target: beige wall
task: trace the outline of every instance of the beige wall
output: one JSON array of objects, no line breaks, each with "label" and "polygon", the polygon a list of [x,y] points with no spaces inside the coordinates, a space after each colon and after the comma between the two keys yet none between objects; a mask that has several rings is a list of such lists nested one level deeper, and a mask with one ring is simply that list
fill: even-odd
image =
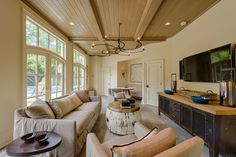
[{"label": "beige wall", "polygon": [[[236,0],[223,0],[216,5],[192,23],[185,29],[176,35],[172,40],[171,67],[171,71],[178,73],[179,69],[178,68],[179,60],[185,57],[223,45],[229,43],[236,41],[236,21],[233,20],[236,13]],[[210,89],[218,93],[219,88],[217,83],[191,83],[182,81],[178,81],[178,86],[183,86],[189,89],[193,89],[203,91]]]},{"label": "beige wall", "polygon": [[[141,58],[137,58],[139,59],[134,59],[123,61],[118,62],[117,73],[118,73],[117,78],[117,86],[119,87],[123,87],[127,85],[128,84],[136,84],[141,85],[141,83],[137,83],[133,82],[130,81],[130,66],[133,64],[141,64],[143,65],[144,60]],[[124,76],[122,76],[122,73],[124,73]]]},{"label": "beige wall", "polygon": [[89,58],[90,67],[88,72],[89,74],[89,85],[90,89],[96,89],[97,94],[100,95],[102,94],[102,66],[101,57],[94,56]]},{"label": "beige wall", "polygon": [[[62,38],[66,43],[66,57],[67,61],[66,68],[66,93],[70,93],[72,91],[73,75],[73,60],[72,49],[77,46],[72,43],[64,36],[58,31],[44,20],[42,19],[30,9],[26,6],[19,0],[0,0],[0,17],[1,21],[0,30],[0,79],[0,148],[4,147],[7,144],[12,140],[13,131],[14,109],[27,105],[24,103],[24,92],[26,92],[24,89],[24,82],[25,82],[23,66],[26,63],[23,63],[24,49],[22,32],[23,28],[23,8],[28,12],[40,20],[40,23],[50,31],[56,35]],[[88,60],[90,58],[87,56]],[[86,63],[89,64],[89,62]]]},{"label": "beige wall", "polygon": [[0,16],[1,22],[0,29],[0,66],[0,148],[7,144],[11,140],[13,127],[13,114],[15,109],[21,105],[22,99],[22,52],[21,54],[22,46],[21,31],[22,27],[21,22],[21,13],[20,2],[17,0],[1,0],[0,5]]}]

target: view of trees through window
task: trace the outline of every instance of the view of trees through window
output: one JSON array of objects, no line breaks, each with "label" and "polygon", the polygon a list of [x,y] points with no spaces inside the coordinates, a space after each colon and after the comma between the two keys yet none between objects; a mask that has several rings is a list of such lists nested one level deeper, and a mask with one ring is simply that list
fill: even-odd
[{"label": "view of trees through window", "polygon": [[83,90],[87,87],[85,86],[86,84],[86,57],[82,54],[76,50],[74,48],[73,57],[74,64],[73,73],[74,74],[73,81],[73,89],[74,91],[79,90]]},{"label": "view of trees through window", "polygon": [[45,29],[41,27],[36,24],[31,20],[27,18],[26,23],[26,44],[30,46],[38,46],[49,50],[57,54],[63,58],[65,57],[65,45],[63,41],[62,41],[54,35],[49,32]]},{"label": "view of trees through window", "polygon": [[31,103],[34,100],[36,96],[42,99],[43,100],[45,100],[45,83],[46,65],[46,57],[41,55],[33,54],[28,54],[27,57],[27,97]]},{"label": "view of trees through window", "polygon": [[[28,18],[26,20],[26,43],[27,59],[26,57],[27,63],[26,67],[27,69],[27,104],[30,104],[38,98],[44,100],[58,97],[64,95],[64,76],[65,54],[65,42],[64,42],[54,35]],[[40,48],[40,54],[37,48],[38,47],[44,48],[41,50]],[[27,50],[30,49],[30,52]],[[42,50],[45,49],[45,52]]]}]

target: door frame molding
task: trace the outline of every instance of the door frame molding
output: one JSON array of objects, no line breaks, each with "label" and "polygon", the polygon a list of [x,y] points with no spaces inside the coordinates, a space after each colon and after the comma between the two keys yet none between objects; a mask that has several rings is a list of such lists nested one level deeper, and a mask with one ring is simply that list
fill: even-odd
[{"label": "door frame molding", "polygon": [[143,97],[142,102],[143,104],[147,104],[147,92],[146,88],[147,82],[147,65],[148,63],[157,61],[161,62],[162,66],[162,81],[163,79],[162,84],[162,90],[164,90],[165,86],[165,70],[164,72],[165,65],[164,67],[165,60],[163,59],[154,59],[150,60],[144,61],[144,72],[143,81],[142,92],[143,90],[142,97]]}]

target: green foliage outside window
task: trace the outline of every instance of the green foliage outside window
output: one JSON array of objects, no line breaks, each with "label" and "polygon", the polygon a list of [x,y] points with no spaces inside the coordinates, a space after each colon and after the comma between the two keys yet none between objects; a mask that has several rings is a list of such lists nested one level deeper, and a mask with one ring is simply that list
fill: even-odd
[{"label": "green foliage outside window", "polygon": [[27,45],[32,45],[36,46],[37,44],[37,27],[36,25],[32,23],[27,20],[26,23],[26,41]]},{"label": "green foliage outside window", "polygon": [[43,48],[48,49],[48,33],[41,29],[39,29],[39,46]]},{"label": "green foliage outside window", "polygon": [[64,58],[65,57],[64,52],[65,54],[65,44],[60,40],[56,37],[50,33],[43,29],[39,26],[30,20],[27,19],[26,22],[26,43],[27,45],[38,46],[43,48],[48,49],[55,53]]}]

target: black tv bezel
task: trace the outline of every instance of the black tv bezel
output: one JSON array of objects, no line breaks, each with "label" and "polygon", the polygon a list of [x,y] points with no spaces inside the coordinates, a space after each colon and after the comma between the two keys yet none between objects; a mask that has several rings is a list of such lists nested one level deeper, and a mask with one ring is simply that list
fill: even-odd
[{"label": "black tv bezel", "polygon": [[179,76],[180,80],[182,80],[188,82],[192,82],[209,83],[216,83],[219,81],[213,81],[213,78],[212,81],[194,81],[186,80],[185,76],[184,59],[187,59],[191,57],[197,57],[195,56],[200,55],[204,53],[209,53],[209,54],[220,49],[222,49],[226,47],[230,48],[229,49],[230,55],[231,53],[231,57],[232,61],[231,59],[232,65],[231,63],[231,68],[234,68],[233,75],[232,81],[233,79],[234,81],[236,77],[235,68],[235,62],[236,58],[235,54],[236,50],[236,47],[234,43],[229,43],[231,44],[228,44],[215,48],[199,53],[186,57],[179,61]]}]

